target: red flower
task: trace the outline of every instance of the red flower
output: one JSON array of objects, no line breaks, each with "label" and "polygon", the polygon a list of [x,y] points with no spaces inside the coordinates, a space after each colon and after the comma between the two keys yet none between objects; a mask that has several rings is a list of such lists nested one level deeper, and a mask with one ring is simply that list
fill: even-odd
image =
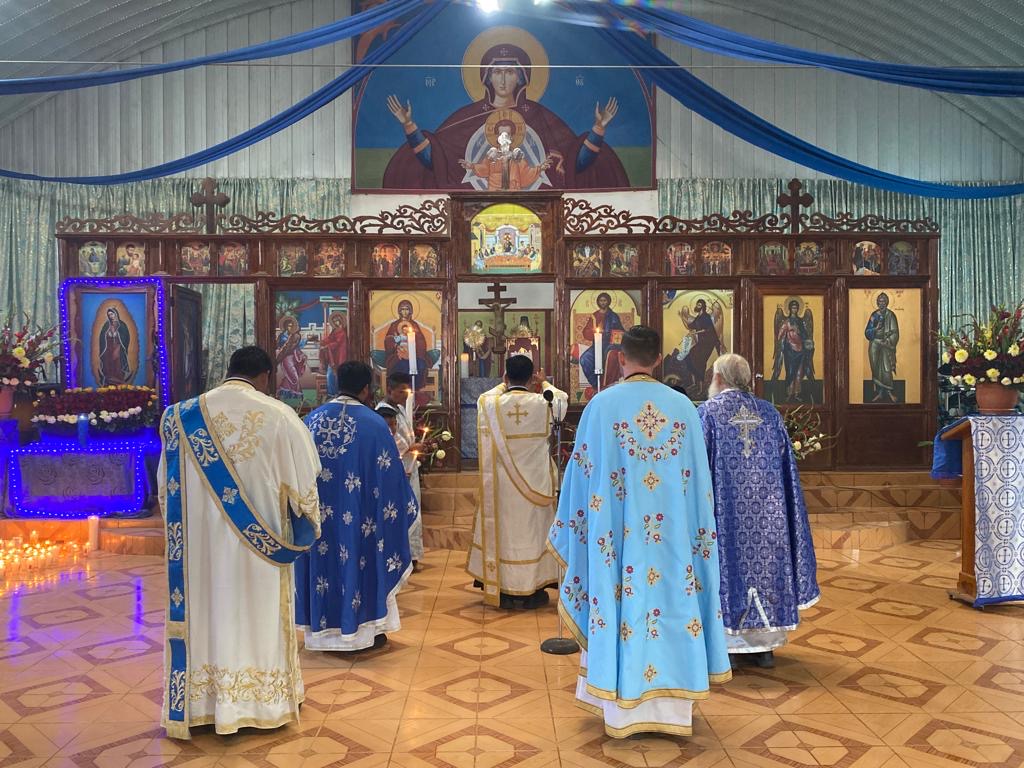
[{"label": "red flower", "polygon": [[627,574],[631,574],[635,571],[634,570],[633,566],[629,565],[626,568],[626,569]]},{"label": "red flower", "polygon": [[663,513],[657,513],[656,516],[656,520],[660,522],[663,521],[664,517]]},{"label": "red flower", "polygon": [[660,609],[656,608],[652,610],[652,612],[655,617],[657,617],[661,615],[661,613]]}]

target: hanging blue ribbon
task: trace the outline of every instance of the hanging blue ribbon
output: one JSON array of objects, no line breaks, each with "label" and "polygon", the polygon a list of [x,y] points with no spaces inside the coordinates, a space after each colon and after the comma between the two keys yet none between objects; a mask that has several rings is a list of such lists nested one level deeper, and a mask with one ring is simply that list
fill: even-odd
[{"label": "hanging blue ribbon", "polygon": [[102,185],[109,185],[141,181],[180,173],[216,160],[252,145],[288,127],[330,103],[372,72],[373,66],[386,60],[444,8],[440,2],[423,5],[421,11],[406,23],[383,44],[369,53],[361,64],[352,68],[291,107],[279,113],[268,120],[232,138],[201,151],[176,160],[136,171],[103,176],[51,177],[0,169],[0,176],[25,180]]},{"label": "hanging blue ribbon", "polygon": [[422,4],[416,0],[388,0],[384,3],[344,19],[310,30],[274,40],[221,53],[207,55],[185,60],[148,65],[125,70],[0,80],[0,95],[9,95],[71,90],[111,84],[213,64],[222,64],[270,58],[308,50],[341,41],[372,30],[418,8]]},{"label": "hanging blue ribbon", "polygon": [[986,186],[963,186],[926,182],[883,172],[841,157],[813,145],[771,124],[728,98],[678,65],[644,38],[636,33],[603,29],[599,32],[635,66],[651,68],[645,71],[656,85],[688,108],[730,133],[769,152],[799,164],[841,179],[901,193],[949,199],[984,199],[1024,193],[1024,183]]},{"label": "hanging blue ribbon", "polygon": [[656,33],[686,45],[716,54],[755,61],[815,67],[889,83],[932,90],[975,95],[1009,97],[1024,96],[1024,71],[1017,69],[980,69],[920,66],[887,62],[876,62],[810,51],[749,36],[693,18],[669,9],[649,7],[629,7],[624,0],[614,0],[618,13],[635,22],[646,31]]}]

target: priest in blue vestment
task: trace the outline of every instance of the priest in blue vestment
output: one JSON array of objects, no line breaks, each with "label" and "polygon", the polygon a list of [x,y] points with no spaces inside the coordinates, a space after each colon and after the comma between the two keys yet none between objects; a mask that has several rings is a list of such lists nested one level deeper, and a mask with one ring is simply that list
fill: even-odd
[{"label": "priest in blue vestment", "polygon": [[372,371],[365,363],[349,360],[336,369],[340,396],[313,411],[306,419],[322,464],[318,482],[323,534],[307,555],[296,561],[296,624],[304,629],[306,649],[329,651],[353,651],[384,644],[387,632],[401,628],[396,597],[412,570],[408,532],[420,513],[392,435],[384,419],[364,404],[369,396]]},{"label": "priest in blue vestment", "polygon": [[821,595],[816,579],[816,560],[794,451],[780,413],[772,404],[750,394],[751,370],[745,358],[729,353],[715,360],[709,400],[699,407],[713,480],[721,569],[721,600],[730,654],[744,654],[759,667],[773,667],[773,650],[786,642],[786,634],[799,624],[799,611],[815,604]]},{"label": "priest in blue vestment", "polygon": [[710,682],[724,682],[731,677],[719,597],[719,558],[709,468],[696,408],[687,397],[654,380],[652,372],[660,361],[660,337],[653,329],[636,325],[624,334],[619,353],[625,379],[592,398],[583,413],[561,491],[557,515],[549,535],[549,545],[565,568],[558,609],[583,649],[576,693],[578,706],[603,718],[606,733],[616,738],[644,732],[690,735],[693,701],[708,697]]}]

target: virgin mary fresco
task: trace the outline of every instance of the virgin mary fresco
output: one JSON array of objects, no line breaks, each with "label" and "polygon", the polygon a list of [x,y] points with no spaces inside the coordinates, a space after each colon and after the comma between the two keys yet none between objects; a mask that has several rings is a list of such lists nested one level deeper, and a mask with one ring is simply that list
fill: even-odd
[{"label": "virgin mary fresco", "polygon": [[498,27],[480,33],[467,49],[463,61],[463,81],[474,102],[453,112],[435,130],[423,129],[415,122],[413,102],[394,93],[387,98],[386,107],[403,128],[406,143],[393,154],[383,174],[383,187],[396,189],[497,188],[496,180],[510,176],[506,161],[503,175],[495,159],[513,160],[512,183],[502,188],[538,189],[543,186],[560,189],[629,187],[628,175],[614,149],[605,142],[605,130],[619,110],[616,96],[593,104],[593,124],[588,132],[577,135],[559,115],[538,102],[549,81],[548,57],[539,41],[530,33],[518,27]]}]

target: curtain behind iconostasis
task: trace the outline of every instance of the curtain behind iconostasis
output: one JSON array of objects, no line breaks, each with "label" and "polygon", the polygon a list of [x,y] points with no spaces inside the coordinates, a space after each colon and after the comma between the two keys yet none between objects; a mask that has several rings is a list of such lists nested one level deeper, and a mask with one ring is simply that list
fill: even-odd
[{"label": "curtain behind iconostasis", "polygon": [[[169,215],[190,210],[189,199],[198,186],[198,178],[167,178],[127,185],[109,186],[86,186],[0,179],[0,314],[5,320],[11,313],[18,319],[24,311],[38,325],[49,326],[59,322],[57,298],[59,279],[57,244],[54,235],[56,222],[66,216],[81,218],[104,218],[124,213],[142,215],[154,212]],[[315,218],[328,218],[350,212],[350,179],[218,179],[219,189],[231,197],[225,213],[255,214],[256,210],[303,213]],[[247,284],[190,284],[203,295],[203,380],[212,386],[223,377],[231,351],[255,340],[255,312],[253,288]]]},{"label": "curtain behind iconostasis", "polygon": [[[909,196],[837,180],[820,179],[803,181],[803,189],[815,198],[808,210],[832,216],[845,212],[861,215],[875,213],[890,218],[933,218],[940,226],[939,276],[939,327],[962,323],[954,316],[966,313],[986,313],[991,303],[1013,305],[1024,298],[1024,195],[987,200],[947,200]],[[787,191],[788,180],[747,178],[743,179],[668,179],[659,181],[659,206],[661,215],[696,218],[711,212],[751,211],[756,215],[779,210],[776,196]]]}]

